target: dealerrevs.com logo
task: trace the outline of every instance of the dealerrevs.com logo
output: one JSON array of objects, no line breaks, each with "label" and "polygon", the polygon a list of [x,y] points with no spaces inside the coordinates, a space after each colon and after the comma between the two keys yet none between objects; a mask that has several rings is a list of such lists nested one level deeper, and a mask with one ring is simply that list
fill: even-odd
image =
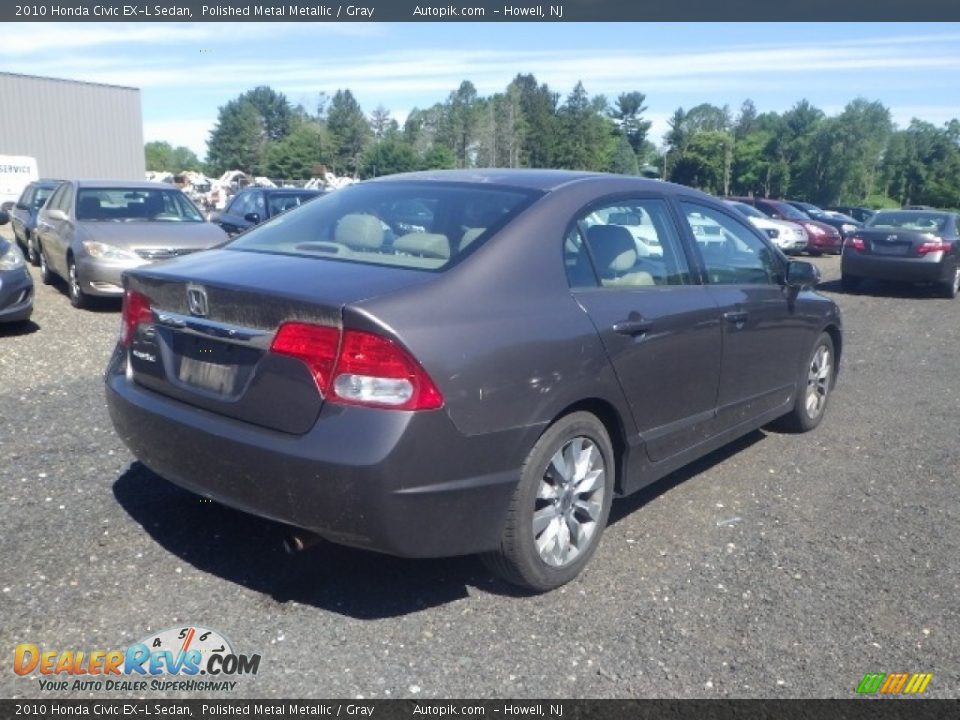
[{"label": "dealerrevs.com logo", "polygon": [[13,669],[20,676],[41,675],[38,681],[40,689],[46,691],[183,691],[188,692],[233,691],[238,682],[234,677],[257,674],[261,658],[259,654],[237,654],[228,640],[219,632],[198,626],[187,626],[168,629],[148,636],[125,649],[105,650],[71,650],[47,649],[31,643],[20,643],[15,647]]}]

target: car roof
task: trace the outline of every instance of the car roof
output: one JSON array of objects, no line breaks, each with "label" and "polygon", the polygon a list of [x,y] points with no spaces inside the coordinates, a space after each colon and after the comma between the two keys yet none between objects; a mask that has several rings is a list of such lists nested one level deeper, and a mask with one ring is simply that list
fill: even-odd
[{"label": "car roof", "polygon": [[700,195],[700,192],[688,187],[653,179],[583,171],[544,169],[489,168],[484,169],[436,170],[397,174],[378,178],[370,182],[388,182],[407,181],[430,182],[473,183],[505,186],[550,192],[564,186],[581,182],[600,182],[606,180],[631,181],[636,185],[638,190],[661,190],[667,187],[677,191],[682,191]]}]

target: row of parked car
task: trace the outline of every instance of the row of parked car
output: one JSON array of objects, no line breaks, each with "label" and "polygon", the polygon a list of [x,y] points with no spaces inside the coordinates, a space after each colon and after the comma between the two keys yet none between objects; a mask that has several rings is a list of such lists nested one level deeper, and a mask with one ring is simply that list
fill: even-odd
[{"label": "row of parked car", "polygon": [[93,297],[121,297],[123,272],[142,265],[218,246],[235,234],[322,194],[319,190],[253,187],[236,194],[224,210],[207,218],[182,190],[164,183],[119,181],[42,179],[28,184],[18,201],[0,214],[0,224],[12,223],[15,245],[0,239],[0,321],[15,322],[28,320],[33,310],[33,285],[25,263],[40,267],[41,281],[50,285],[59,278],[67,283],[71,304],[79,309],[88,305]]}]

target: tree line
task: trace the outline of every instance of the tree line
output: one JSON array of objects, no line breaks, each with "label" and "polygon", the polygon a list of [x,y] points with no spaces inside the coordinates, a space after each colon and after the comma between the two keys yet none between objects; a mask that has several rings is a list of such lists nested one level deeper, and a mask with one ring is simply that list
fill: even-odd
[{"label": "tree line", "polygon": [[293,104],[282,94],[266,86],[255,87],[222,106],[210,135],[205,164],[186,148],[156,142],[146,144],[147,169],[177,171],[198,168],[213,176],[230,169],[287,180],[308,179],[322,167],[339,174],[363,178],[421,169],[484,167],[563,168],[656,176],[717,194],[800,198],[820,204],[843,203],[890,207],[907,203],[960,208],[960,121],[954,119],[940,127],[916,118],[905,129],[894,126],[889,109],[880,102],[857,98],[832,117],[803,99],[783,113],[759,111],[749,99],[736,111],[706,103],[673,112],[662,148],[650,142],[645,94],[638,91],[621,93],[612,101],[603,95],[590,95],[580,81],[565,98],[530,74],[519,74],[499,93],[481,97],[472,83],[464,80],[443,102],[410,111],[402,127],[382,105],[366,114],[349,89],[339,90],[331,97],[321,93],[313,109]]}]

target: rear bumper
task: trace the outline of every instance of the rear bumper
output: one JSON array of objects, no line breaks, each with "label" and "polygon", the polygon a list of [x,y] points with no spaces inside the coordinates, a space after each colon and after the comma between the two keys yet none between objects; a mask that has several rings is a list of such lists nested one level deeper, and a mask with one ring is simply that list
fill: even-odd
[{"label": "rear bumper", "polygon": [[475,436],[460,435],[444,411],[412,413],[325,404],[313,429],[301,436],[273,431],[205,411],[143,388],[126,375],[126,353],[117,349],[106,376],[106,400],[115,429],[136,457],[157,474],[187,489],[243,511],[310,530],[335,542],[406,557],[445,557],[495,549],[519,477],[520,464],[542,428],[533,427]]},{"label": "rear bumper", "polygon": [[840,253],[843,246],[843,242],[840,236],[816,235],[810,233],[808,239],[807,250],[811,250],[830,253]]},{"label": "rear bumper", "polygon": [[847,248],[843,253],[841,264],[841,270],[843,274],[864,278],[908,282],[945,282],[951,278],[953,264],[932,256],[910,258],[906,257],[866,255]]},{"label": "rear bumper", "polygon": [[33,281],[28,271],[24,269],[0,274],[0,322],[17,322],[29,319],[33,310]]}]

